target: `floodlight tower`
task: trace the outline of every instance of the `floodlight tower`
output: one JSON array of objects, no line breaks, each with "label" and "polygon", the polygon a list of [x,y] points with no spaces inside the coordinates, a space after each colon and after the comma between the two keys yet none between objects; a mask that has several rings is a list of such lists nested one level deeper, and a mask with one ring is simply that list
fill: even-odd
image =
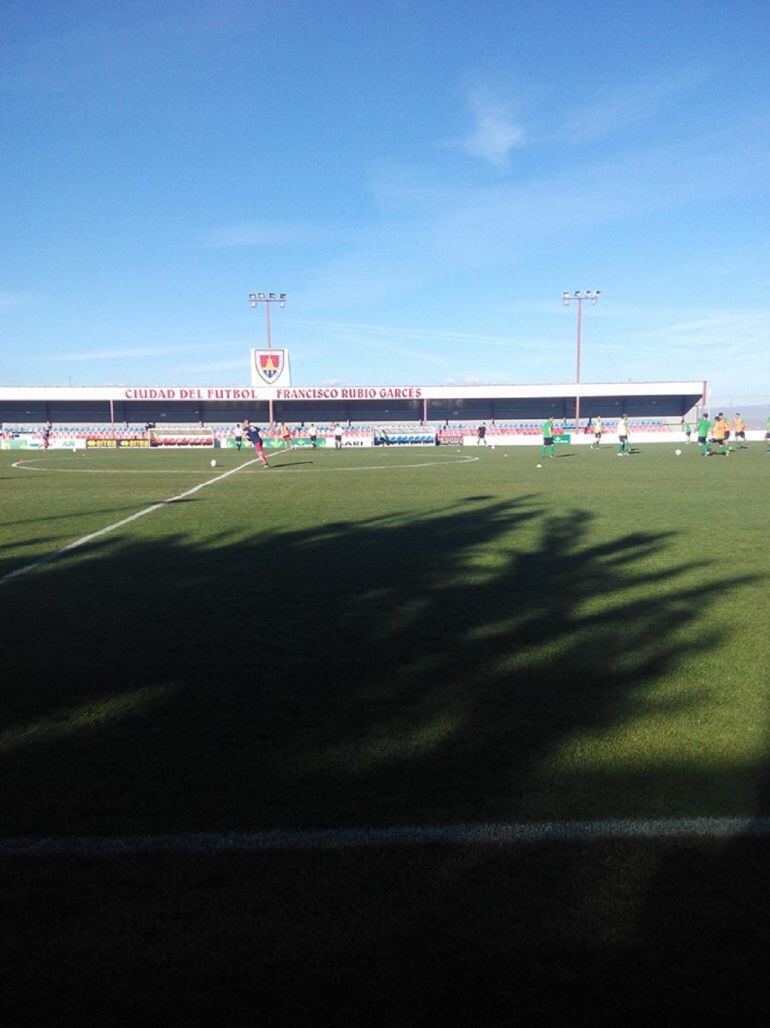
[{"label": "floodlight tower", "polygon": [[[576,384],[580,384],[581,344],[582,302],[588,300],[592,306],[598,303],[601,290],[576,290],[571,293],[567,290],[562,293],[563,304],[568,307],[573,300],[577,303],[577,347],[576,370]],[[576,432],[579,427],[580,413],[580,400],[579,391],[576,390],[575,421]]]},{"label": "floodlight tower", "polygon": [[[249,300],[251,308],[256,310],[259,303],[264,303],[266,311],[266,334],[267,348],[271,349],[270,306],[274,303],[278,303],[280,309],[284,309],[286,305],[286,293],[280,293],[277,295],[273,291],[267,294],[263,292],[257,293],[249,293]],[[269,400],[269,419],[271,425],[273,422],[273,401]]]}]

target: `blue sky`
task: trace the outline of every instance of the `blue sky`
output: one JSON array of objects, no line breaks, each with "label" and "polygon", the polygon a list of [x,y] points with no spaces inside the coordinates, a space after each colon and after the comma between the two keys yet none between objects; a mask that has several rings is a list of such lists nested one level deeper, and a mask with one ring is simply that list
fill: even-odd
[{"label": "blue sky", "polygon": [[294,384],[532,383],[575,379],[576,310],[561,305],[562,290],[601,289],[599,305],[584,308],[582,380],[709,378],[715,393],[745,404],[770,400],[770,4],[755,2],[606,3],[288,0],[282,3],[0,0],[0,385],[248,384],[247,348],[265,343],[264,308],[249,309],[250,291],[286,291],[289,305],[272,313],[273,344],[290,349]]}]

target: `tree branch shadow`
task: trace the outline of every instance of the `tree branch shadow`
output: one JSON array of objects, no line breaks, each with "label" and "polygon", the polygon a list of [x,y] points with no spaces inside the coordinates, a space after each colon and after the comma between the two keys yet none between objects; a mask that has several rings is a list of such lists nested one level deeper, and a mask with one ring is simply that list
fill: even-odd
[{"label": "tree branch shadow", "polygon": [[6,818],[16,831],[235,829],[427,822],[589,814],[601,803],[623,812],[635,801],[571,787],[565,770],[543,770],[550,755],[578,732],[616,726],[637,709],[647,684],[675,672],[681,661],[718,643],[718,633],[697,630],[704,599],[747,578],[687,584],[706,564],[665,562],[671,535],[635,531],[596,545],[590,541],[591,518],[585,511],[546,516],[530,498],[472,508],[451,506],[423,517],[400,515],[284,533],[256,532],[252,539],[190,545],[178,537],[127,543],[99,541],[78,559],[12,585],[18,603],[2,621],[7,653],[22,635],[26,598],[34,598],[37,627],[34,647],[22,649],[8,667],[3,738],[11,747]]}]

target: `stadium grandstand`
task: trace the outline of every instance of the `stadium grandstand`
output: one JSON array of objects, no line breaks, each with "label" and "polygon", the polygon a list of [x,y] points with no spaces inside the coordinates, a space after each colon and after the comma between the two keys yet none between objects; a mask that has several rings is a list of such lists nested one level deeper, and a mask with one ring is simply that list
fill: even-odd
[{"label": "stadium grandstand", "polygon": [[[346,387],[338,386],[274,388],[266,387],[0,387],[0,435],[3,445],[21,448],[47,434],[49,445],[63,445],[74,439],[140,445],[218,445],[233,434],[233,426],[246,418],[262,426],[270,439],[277,425],[285,421],[299,438],[310,423],[317,426],[319,440],[328,440],[335,424],[343,425],[347,445],[460,443],[472,440],[480,424],[486,424],[491,437],[510,444],[534,442],[546,417],[553,419],[565,435],[591,434],[597,417],[610,432],[623,412],[628,415],[634,435],[654,438],[680,431],[684,417],[695,416],[706,395],[706,382],[615,383],[568,385]],[[575,424],[576,401],[579,394],[580,424]]]}]

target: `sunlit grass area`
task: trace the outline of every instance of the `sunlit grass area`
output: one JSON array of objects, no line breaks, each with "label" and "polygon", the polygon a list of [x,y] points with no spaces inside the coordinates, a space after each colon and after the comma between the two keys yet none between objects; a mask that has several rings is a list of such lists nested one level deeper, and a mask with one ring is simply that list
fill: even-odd
[{"label": "sunlit grass area", "polygon": [[[770,560],[765,540],[770,461],[760,444],[724,460],[657,445],[616,461],[613,449],[567,451],[541,468],[538,449],[302,451],[272,457],[269,472],[249,463],[252,454],[223,452],[212,470],[209,452],[47,453],[14,468],[19,455],[0,455],[0,578],[42,562],[0,585],[3,672],[0,738],[2,836],[194,832],[692,817],[757,817],[770,814],[768,771],[769,644],[764,621]],[[359,947],[405,973],[391,945],[419,963],[456,922],[474,946],[530,948],[538,925],[546,924],[541,957],[528,964],[533,980],[546,982],[548,965],[576,987],[564,956],[572,951],[582,975],[593,947],[630,966],[651,945],[672,895],[690,932],[701,892],[693,886],[692,909],[680,895],[689,873],[708,890],[725,875],[748,886],[761,861],[759,841],[746,857],[703,842],[688,867],[684,849],[659,844],[542,849],[468,852],[461,848],[334,858],[283,854],[256,859],[108,862],[95,872],[70,861],[65,875],[76,892],[95,888],[132,937],[141,937],[166,904],[211,947],[211,931],[182,899],[191,889],[205,908],[219,896],[228,931],[268,946],[257,914],[238,915],[243,896],[272,924],[279,982],[299,953],[312,964],[307,1004],[345,978],[335,960],[360,968]],[[40,862],[14,870],[16,899],[39,887],[55,895],[56,865]],[[196,951],[175,965],[183,982],[224,968]],[[349,884],[354,904],[387,927],[376,940],[335,896]],[[133,881],[145,897],[129,915],[115,899],[116,881]],[[94,910],[75,949],[82,954],[106,940]],[[712,915],[738,925],[746,898],[741,891]],[[494,977],[497,956],[480,954],[475,973]],[[61,548],[125,520],[118,528],[55,557]],[[460,966],[459,951],[440,943],[445,964]],[[52,951],[60,955],[67,934],[58,920]],[[512,908],[526,897],[521,923],[510,924]],[[166,880],[167,902],[153,894],[155,880]],[[421,888],[433,898],[406,913]],[[462,900],[463,889],[474,896],[476,922]]]}]

